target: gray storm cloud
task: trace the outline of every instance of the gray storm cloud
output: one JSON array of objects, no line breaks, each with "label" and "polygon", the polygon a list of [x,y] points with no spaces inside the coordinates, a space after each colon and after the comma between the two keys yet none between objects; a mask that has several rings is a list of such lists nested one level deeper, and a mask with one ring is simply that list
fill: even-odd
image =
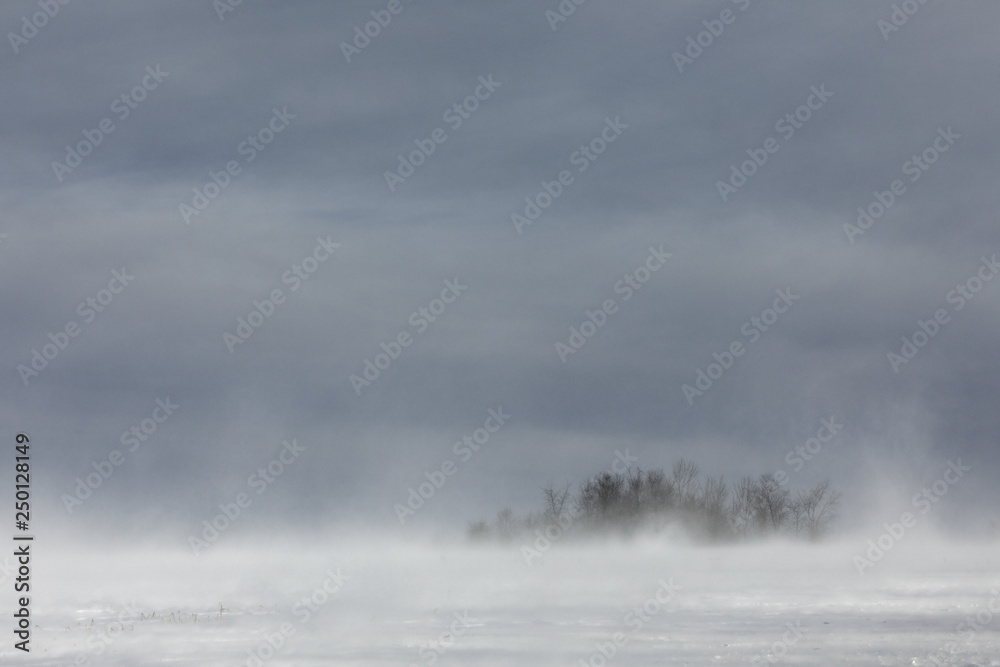
[{"label": "gray storm cloud", "polygon": [[[7,43],[2,58],[0,272],[4,424],[32,435],[51,512],[76,525],[116,520],[140,530],[164,527],[180,540],[240,493],[251,493],[245,523],[324,516],[397,525],[392,508],[500,405],[512,416],[413,522],[460,524],[504,506],[533,509],[547,479],[578,481],[607,467],[616,450],[628,448],[645,469],[686,457],[727,478],[788,468],[785,458],[833,417],[844,429],[796,474],[804,485],[828,476],[848,494],[845,517],[898,492],[904,503],[956,456],[974,467],[939,515],[965,517],[995,492],[998,429],[996,226],[996,6],[988,3],[924,4],[909,14],[889,3],[643,2],[600,3],[322,2],[50,3],[19,0],[0,8]],[[258,496],[249,481],[294,439],[306,449]],[[161,421],[153,408],[168,400],[179,407]]]}]

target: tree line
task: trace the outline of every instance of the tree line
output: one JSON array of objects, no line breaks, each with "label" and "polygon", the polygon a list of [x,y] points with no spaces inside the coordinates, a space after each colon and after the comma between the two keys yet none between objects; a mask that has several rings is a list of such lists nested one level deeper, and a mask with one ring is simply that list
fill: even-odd
[{"label": "tree line", "polygon": [[670,476],[662,469],[644,471],[636,466],[621,473],[607,471],[588,479],[573,494],[571,485],[558,486],[550,482],[542,488],[543,508],[520,517],[508,508],[502,510],[491,520],[481,520],[470,523],[467,534],[474,539],[494,539],[508,541],[557,524],[563,531],[570,525],[583,532],[629,535],[646,530],[657,532],[678,526],[695,539],[712,543],[761,538],[783,534],[815,541],[821,538],[839,516],[841,493],[832,488],[828,480],[807,489],[799,489],[794,494],[768,473],[756,477],[744,476],[727,486],[722,476],[700,478],[698,465],[681,459],[673,465]]}]

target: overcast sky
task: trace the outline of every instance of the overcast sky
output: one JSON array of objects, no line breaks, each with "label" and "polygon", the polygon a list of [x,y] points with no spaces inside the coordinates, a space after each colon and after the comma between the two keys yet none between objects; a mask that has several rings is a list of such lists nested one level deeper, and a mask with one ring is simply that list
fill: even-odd
[{"label": "overcast sky", "polygon": [[[221,1],[50,3],[15,0],[2,5],[0,207],[3,382],[0,409],[8,440],[21,430],[32,436],[37,502],[75,526],[113,524],[175,535],[179,542],[243,491],[250,495],[245,531],[272,520],[360,519],[406,532],[441,521],[457,525],[505,506],[532,510],[546,480],[576,481],[609,468],[618,450],[655,469],[683,456],[726,478],[785,469],[793,488],[830,477],[872,521],[891,521],[957,457],[973,468],[937,516],[959,516],[958,507],[996,501],[1000,309],[997,212],[998,4],[984,0],[953,3],[882,2],[648,1],[520,2],[245,0],[233,8]],[[456,468],[402,528],[392,508],[449,460]],[[785,461],[831,418],[842,428],[800,471]],[[112,473],[70,514],[65,498],[99,468]],[[281,455],[289,462],[264,490],[250,475]],[[488,410],[510,415],[478,450],[453,444],[497,426]],[[143,442],[121,436],[147,419]]]}]

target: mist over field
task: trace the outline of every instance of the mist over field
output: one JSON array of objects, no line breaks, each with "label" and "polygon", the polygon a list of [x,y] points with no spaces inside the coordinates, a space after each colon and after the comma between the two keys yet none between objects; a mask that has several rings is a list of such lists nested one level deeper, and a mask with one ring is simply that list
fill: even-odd
[{"label": "mist over field", "polygon": [[40,619],[39,665],[88,664],[319,665],[546,664],[639,665],[663,662],[681,665],[773,664],[996,665],[1000,586],[995,565],[996,543],[958,543],[924,532],[913,534],[860,577],[850,560],[865,547],[854,539],[835,540],[822,546],[780,541],[737,547],[697,547],[680,540],[649,539],[563,542],[527,564],[517,545],[474,544],[454,539],[404,539],[379,533],[343,531],[333,534],[234,538],[198,559],[172,545],[131,543],[46,551],[38,566],[45,574],[36,613]]},{"label": "mist over field", "polygon": [[648,664],[999,665],[1000,421],[998,161],[998,4],[984,1],[557,0],[475,3],[456,0],[186,0],[182,2],[11,0],[0,5],[0,360],[0,502],[11,539],[0,558],[0,661],[48,665],[644,665]]}]

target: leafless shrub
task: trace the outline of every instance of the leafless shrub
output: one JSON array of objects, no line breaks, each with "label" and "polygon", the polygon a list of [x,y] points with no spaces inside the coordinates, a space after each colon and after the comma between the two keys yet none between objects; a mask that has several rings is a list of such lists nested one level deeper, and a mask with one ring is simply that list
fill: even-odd
[{"label": "leafless shrub", "polygon": [[641,526],[658,528],[675,522],[697,538],[717,541],[738,538],[763,537],[785,531],[814,540],[820,539],[838,517],[841,495],[826,481],[809,490],[801,490],[792,498],[771,474],[740,477],[730,488],[721,476],[698,480],[699,468],[692,462],[681,460],[674,464],[669,478],[662,470],[645,471],[632,467],[623,473],[603,472],[584,482],[573,497],[569,485],[558,487],[551,481],[542,487],[543,508],[519,518],[509,507],[498,513],[492,522],[480,521],[469,523],[469,538],[481,539],[491,536],[506,542],[558,523],[567,514],[572,514],[574,523],[596,530],[611,530],[629,535]]}]

